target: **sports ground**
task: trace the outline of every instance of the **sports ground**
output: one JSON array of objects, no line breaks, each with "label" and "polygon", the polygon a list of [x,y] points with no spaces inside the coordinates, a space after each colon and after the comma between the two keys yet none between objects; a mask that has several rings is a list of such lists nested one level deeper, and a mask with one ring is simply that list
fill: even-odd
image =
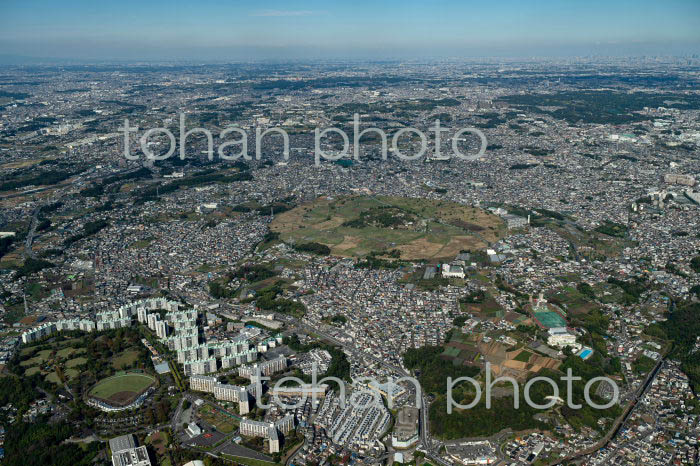
[{"label": "sports ground", "polygon": [[89,392],[89,396],[103,400],[115,404],[128,404],[155,383],[155,379],[149,375],[138,373],[127,373],[123,372],[102,380],[95,385]]},{"label": "sports ground", "polygon": [[544,311],[542,312],[534,312],[534,318],[545,328],[549,328],[566,327],[567,324],[565,319],[560,315],[556,312],[552,311]]}]

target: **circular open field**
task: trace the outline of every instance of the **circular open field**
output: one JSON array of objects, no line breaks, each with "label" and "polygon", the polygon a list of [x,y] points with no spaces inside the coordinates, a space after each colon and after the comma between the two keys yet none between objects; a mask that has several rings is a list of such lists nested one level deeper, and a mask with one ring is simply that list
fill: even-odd
[{"label": "circular open field", "polygon": [[127,405],[133,401],[148,388],[155,383],[155,378],[146,374],[136,373],[121,373],[99,381],[90,391],[88,396],[99,399],[113,405],[122,406]]}]

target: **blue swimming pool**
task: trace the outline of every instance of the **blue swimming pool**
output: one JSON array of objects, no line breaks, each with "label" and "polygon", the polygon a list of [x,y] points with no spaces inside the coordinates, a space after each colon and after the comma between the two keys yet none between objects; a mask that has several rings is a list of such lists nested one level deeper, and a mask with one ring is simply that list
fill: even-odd
[{"label": "blue swimming pool", "polygon": [[586,359],[592,352],[592,350],[588,349],[584,349],[579,355],[582,359]]}]

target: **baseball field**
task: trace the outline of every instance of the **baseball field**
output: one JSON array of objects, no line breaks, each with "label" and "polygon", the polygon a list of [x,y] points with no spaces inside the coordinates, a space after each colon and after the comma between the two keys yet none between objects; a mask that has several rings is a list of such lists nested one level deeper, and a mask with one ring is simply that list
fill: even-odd
[{"label": "baseball field", "polygon": [[102,380],[97,383],[89,392],[89,396],[106,401],[112,404],[121,405],[125,405],[130,403],[151,386],[155,383],[155,379],[150,375],[139,373],[122,372]]}]

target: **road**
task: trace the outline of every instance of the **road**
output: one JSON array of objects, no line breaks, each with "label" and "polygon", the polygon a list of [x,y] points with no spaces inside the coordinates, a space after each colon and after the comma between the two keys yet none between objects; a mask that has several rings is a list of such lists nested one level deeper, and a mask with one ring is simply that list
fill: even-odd
[{"label": "road", "polygon": [[[322,331],[318,327],[313,327],[289,316],[277,316],[277,318],[291,322],[308,333],[313,333],[342,348],[354,356],[371,359],[386,368],[404,376],[411,376],[404,368],[387,363],[386,361],[369,354],[362,352],[351,346]],[[434,461],[444,466],[452,466],[452,464],[444,460],[438,453],[438,448],[434,447],[429,435],[428,408],[428,403],[424,393],[421,391],[422,396],[419,417],[421,421],[419,424],[421,443],[426,451],[428,456]]]},{"label": "road", "polygon": [[175,432],[177,431],[177,426],[179,423],[180,418],[182,414],[183,409],[183,405],[186,398],[185,397],[181,397],[181,398],[176,409],[175,413],[172,418],[170,426],[172,431]]},{"label": "road", "polygon": [[569,456],[550,463],[551,466],[566,462],[572,462],[579,459],[596,452],[606,447],[624,425],[627,420],[633,411],[637,403],[643,396],[651,385],[661,367],[666,359],[666,356],[659,361],[654,369],[648,375],[644,383],[641,384],[634,393],[624,411],[623,414],[613,426],[608,434],[600,441],[593,446]]},{"label": "road", "polygon": [[[59,188],[74,183],[83,177],[79,175],[76,177],[72,177],[67,180],[57,184],[38,187],[23,191],[0,195],[0,200],[24,196],[30,194],[34,194],[53,189]],[[140,167],[135,168],[130,168],[115,172],[106,174],[97,175],[85,178],[83,181],[87,182],[109,177],[121,175],[138,170]]]},{"label": "road", "polygon": [[31,225],[25,241],[24,253],[25,257],[35,258],[35,254],[32,248],[33,241],[36,233],[36,229],[38,225],[38,218],[42,205],[37,205],[33,212],[31,221]]}]

